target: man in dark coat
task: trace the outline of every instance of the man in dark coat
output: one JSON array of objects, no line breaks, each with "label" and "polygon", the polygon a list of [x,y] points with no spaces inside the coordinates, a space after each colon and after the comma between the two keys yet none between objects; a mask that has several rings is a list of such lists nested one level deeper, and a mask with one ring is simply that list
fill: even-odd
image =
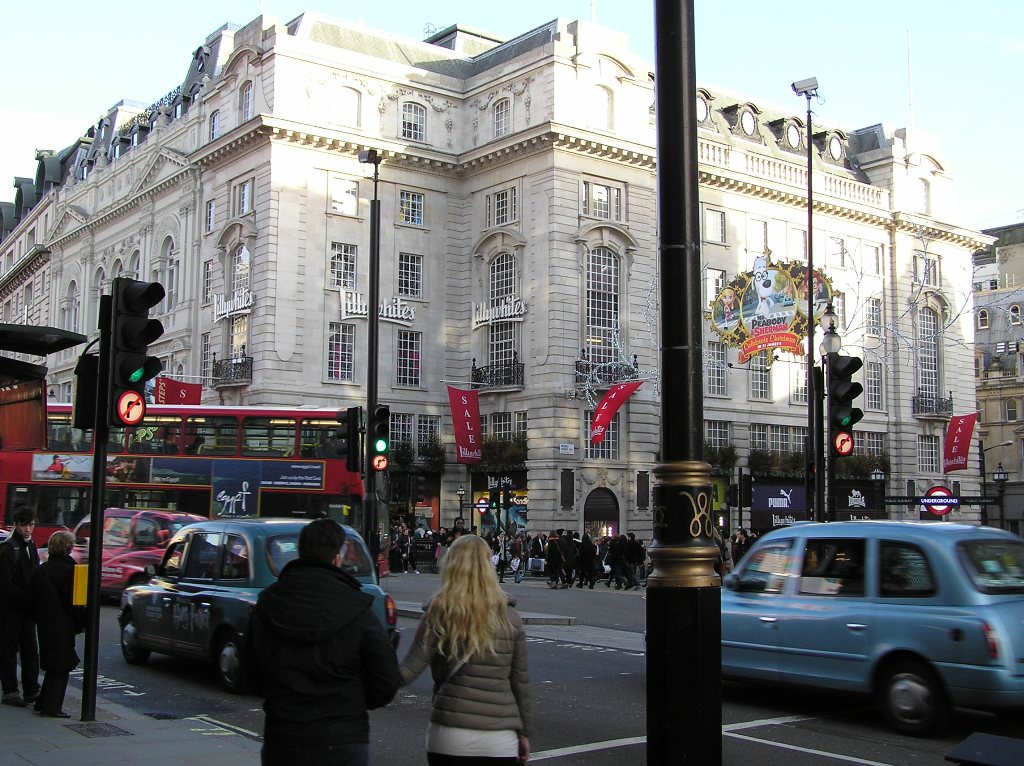
[{"label": "man in dark coat", "polygon": [[398,662],[382,624],[372,611],[373,597],[360,591],[360,583],[340,568],[344,531],[333,519],[317,519],[303,527],[298,540],[299,557],[285,566],[277,582],[262,591],[254,608],[247,640],[248,671],[264,701],[265,721],[262,766],[313,764],[328,766],[366,766],[369,762],[369,710],[388,704],[402,683]]},{"label": "man in dark coat", "polygon": [[[0,677],[3,704],[23,707],[39,698],[39,659],[35,624],[31,615],[31,602],[28,589],[31,575],[39,565],[39,557],[31,536],[36,520],[32,510],[24,507],[16,509],[13,516],[14,528],[9,538],[0,545]],[[21,678],[23,696],[19,692],[17,667],[20,654]]]},{"label": "man in dark coat", "polygon": [[45,673],[40,695],[35,707],[43,716],[63,718],[70,717],[62,708],[70,672],[78,666],[80,659],[76,651],[75,636],[86,628],[86,610],[84,606],[73,606],[72,601],[75,563],[70,554],[75,542],[74,534],[62,529],[49,537],[47,559],[32,575],[29,587],[33,610],[38,630],[41,666]]}]

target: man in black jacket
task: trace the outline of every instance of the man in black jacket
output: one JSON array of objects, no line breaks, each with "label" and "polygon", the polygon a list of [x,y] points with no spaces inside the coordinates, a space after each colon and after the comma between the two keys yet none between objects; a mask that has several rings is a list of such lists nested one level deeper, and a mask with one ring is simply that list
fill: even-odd
[{"label": "man in black jacket", "polygon": [[[15,510],[13,517],[14,529],[9,538],[0,545],[0,677],[3,704],[23,707],[38,700],[40,691],[39,676],[39,657],[35,623],[31,614],[31,600],[29,594],[29,582],[32,574],[39,565],[39,557],[31,536],[36,520],[32,510],[23,507]],[[23,696],[19,692],[17,671],[20,654],[21,678]]]},{"label": "man in black jacket", "polygon": [[397,658],[384,629],[372,610],[373,597],[360,591],[359,582],[339,568],[345,532],[336,521],[319,518],[302,528],[298,542],[298,558],[284,567],[278,581],[262,592],[253,611],[247,643],[248,670],[258,693],[265,697],[265,721],[262,766],[313,764],[328,766],[366,766],[369,762],[369,710],[389,703],[402,683]]}]

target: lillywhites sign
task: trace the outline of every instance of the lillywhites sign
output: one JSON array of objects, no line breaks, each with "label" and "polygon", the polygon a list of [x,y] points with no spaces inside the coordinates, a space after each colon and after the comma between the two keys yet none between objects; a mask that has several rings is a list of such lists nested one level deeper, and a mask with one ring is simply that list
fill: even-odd
[{"label": "lillywhites sign", "polygon": [[214,294],[213,305],[213,322],[218,321],[227,317],[250,312],[254,301],[253,293],[247,289],[243,289],[236,292],[229,298],[219,294]]},{"label": "lillywhites sign", "polygon": [[523,321],[526,313],[526,305],[523,299],[513,296],[507,296],[499,303],[482,302],[473,304],[473,323],[474,329],[484,325],[488,325],[494,322],[505,321]]},{"label": "lillywhites sign", "polygon": [[[416,319],[416,307],[395,295],[389,302],[381,301],[378,310],[378,319],[410,327]],[[340,313],[340,320],[361,317],[367,317],[369,313],[369,305],[363,294],[357,291],[345,290],[342,294]]]}]

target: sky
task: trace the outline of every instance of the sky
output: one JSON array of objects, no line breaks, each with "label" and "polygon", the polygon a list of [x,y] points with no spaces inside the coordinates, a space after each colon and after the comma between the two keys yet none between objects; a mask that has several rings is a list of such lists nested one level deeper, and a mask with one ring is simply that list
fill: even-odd
[{"label": "sky", "polygon": [[[1015,143],[1024,114],[1019,82],[1024,66],[1024,4],[1017,0],[976,0],[970,3],[937,5],[931,0],[859,0],[853,3],[815,5],[766,3],[761,0],[695,0],[696,77],[699,85],[718,86],[758,104],[791,109],[794,115],[803,117],[807,102],[791,92],[791,82],[813,76],[818,79],[820,98],[811,102],[815,123],[848,130],[881,123],[890,128],[911,127],[935,140],[935,154],[955,181],[956,224],[979,229],[1024,221],[1024,197],[1019,179],[1024,176],[1024,153]],[[6,72],[0,116],[0,201],[14,201],[13,177],[35,175],[34,150],[64,148],[121,98],[152,103],[183,82],[193,52],[208,34],[227,22],[245,24],[263,12],[286,22],[306,9],[414,39],[424,39],[426,28],[441,29],[456,23],[510,38],[557,18],[592,20],[627,34],[630,50],[654,65],[654,0],[516,0],[506,3],[485,3],[478,0],[384,0],[370,5],[334,0],[183,0],[172,3],[135,3],[116,13],[73,0],[39,0],[8,7],[0,31],[0,71]]]}]

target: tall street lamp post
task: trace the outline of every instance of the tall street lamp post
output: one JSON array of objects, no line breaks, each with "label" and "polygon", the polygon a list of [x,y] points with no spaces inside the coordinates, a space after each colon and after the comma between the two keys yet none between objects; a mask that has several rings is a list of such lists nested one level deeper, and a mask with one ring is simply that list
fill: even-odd
[{"label": "tall street lamp post", "polygon": [[[988,503],[984,501],[987,496],[986,453],[991,450],[1004,447],[1011,446],[1014,444],[1014,440],[1007,440],[995,445],[986,447],[983,441],[979,441],[979,459],[981,479],[982,484],[981,491],[983,501],[981,504],[980,519],[980,526],[988,526]],[[995,474],[1001,471],[1004,483],[1008,479],[1000,461],[997,471],[993,473],[993,481],[996,481]],[[1000,515],[1002,518],[1002,509],[1000,506]],[[1001,486],[997,484],[997,488]]]},{"label": "tall street lamp post", "polygon": [[684,763],[690,766],[720,766],[722,758],[721,673],[721,580],[713,568],[717,551],[713,538],[710,465],[704,460],[702,367],[703,347],[702,285],[699,214],[694,21],[694,0],[655,0],[657,155],[657,183],[661,324],[660,368],[662,377],[661,418],[661,462],[654,467],[653,541],[650,551],[654,569],[647,581],[647,762],[653,764]]},{"label": "tall street lamp post", "polygon": [[[383,158],[376,149],[370,149],[359,152],[359,162],[373,164],[373,197],[370,203],[370,222],[368,336],[367,344],[368,354],[366,391],[367,395],[366,413],[369,418],[375,413],[377,403],[378,381],[379,295],[380,224],[380,203],[378,195],[379,166]],[[377,527],[378,506],[376,492],[376,471],[372,464],[373,450],[373,439],[367,437],[365,461],[364,522],[363,528],[364,538],[368,540]]]},{"label": "tall street lamp post", "polygon": [[457,486],[456,492],[458,499],[459,504],[458,509],[458,518],[463,518],[463,505],[464,497],[466,493],[465,487],[461,484]]},{"label": "tall street lamp post", "polygon": [[996,483],[998,496],[999,522],[997,526],[1003,529],[1005,488],[1009,477],[1000,461],[992,476],[993,481]]},{"label": "tall street lamp post", "polygon": [[870,474],[870,478],[874,485],[877,500],[881,510],[885,511],[885,489],[886,473],[879,468],[875,468]]},{"label": "tall street lamp post", "polygon": [[807,269],[806,280],[807,302],[807,372],[808,432],[806,457],[808,469],[805,479],[805,497],[809,499],[813,496],[813,519],[824,520],[824,448],[823,423],[818,402],[822,392],[815,390],[815,364],[813,342],[815,322],[814,318],[813,261],[813,187],[812,180],[813,152],[811,106],[811,98],[817,95],[818,82],[814,76],[792,83],[791,87],[796,94],[806,97],[807,230],[806,236]]}]

